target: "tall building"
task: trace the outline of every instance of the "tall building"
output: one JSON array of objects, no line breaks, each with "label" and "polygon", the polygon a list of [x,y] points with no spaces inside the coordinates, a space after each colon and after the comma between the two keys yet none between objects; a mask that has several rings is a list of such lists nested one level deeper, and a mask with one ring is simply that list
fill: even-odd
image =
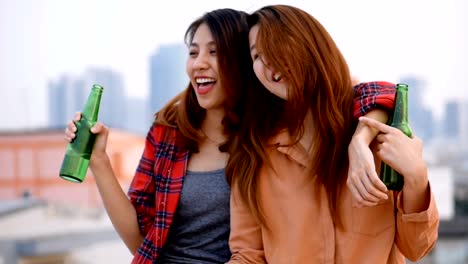
[{"label": "tall building", "polygon": [[468,101],[449,101],[445,107],[445,115],[443,124],[444,130],[444,134],[447,138],[446,140],[456,146],[457,150],[463,153],[468,153]]},{"label": "tall building", "polygon": [[68,121],[72,118],[75,112],[82,111],[90,91],[93,84],[98,84],[104,87],[99,115],[99,120],[111,127],[120,128],[125,128],[126,106],[126,97],[124,89],[123,79],[120,74],[108,69],[93,68],[86,71],[80,76],[76,77],[65,75],[61,77],[56,81],[49,82],[49,123],[50,127],[64,127]]},{"label": "tall building", "polygon": [[66,123],[73,115],[77,111],[84,106],[84,104],[86,95],[82,92],[83,86],[83,82],[67,75],[63,75],[59,80],[49,82],[49,126],[55,128],[64,127]]},{"label": "tall building", "polygon": [[463,153],[468,153],[468,101],[463,101],[462,103],[461,101],[460,112],[460,118],[459,116],[460,124],[460,143],[461,149]]},{"label": "tall building", "polygon": [[182,44],[170,44],[166,45],[161,45],[157,51],[150,57],[150,103],[149,101],[150,108],[149,110],[151,114],[158,111],[174,96],[187,87],[189,81],[185,69],[185,63],[187,55],[187,48]]},{"label": "tall building", "polygon": [[448,138],[457,138],[459,137],[460,127],[460,122],[459,118],[460,114],[460,109],[459,111],[460,106],[458,102],[452,101],[450,101],[446,103],[445,108],[444,128],[444,135]]},{"label": "tall building", "polygon": [[93,68],[86,71],[81,78],[82,78],[84,86],[83,87],[86,94],[88,94],[93,84],[98,84],[104,87],[104,89],[101,101],[99,116],[100,121],[113,128],[125,128],[127,106],[126,105],[126,94],[124,87],[123,78],[121,74],[109,69],[97,68]]},{"label": "tall building", "polygon": [[127,108],[124,127],[125,130],[130,131],[139,135],[146,135],[152,123],[153,116],[150,112],[147,98],[139,98],[127,97]]},{"label": "tall building", "polygon": [[408,92],[409,114],[409,120],[412,128],[415,134],[422,139],[427,142],[434,137],[436,123],[434,120],[433,113],[428,108],[424,106],[423,101],[423,90],[425,85],[425,81],[420,79],[415,76],[405,76],[400,79],[401,84],[402,83],[408,84],[409,87]]}]

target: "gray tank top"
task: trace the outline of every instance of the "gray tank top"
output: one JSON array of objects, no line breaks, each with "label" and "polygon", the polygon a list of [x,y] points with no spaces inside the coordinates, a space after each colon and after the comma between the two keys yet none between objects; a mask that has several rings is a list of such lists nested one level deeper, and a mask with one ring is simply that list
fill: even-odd
[{"label": "gray tank top", "polygon": [[158,263],[188,264],[203,264],[224,263],[228,261],[231,254],[228,245],[230,216],[229,209],[230,189],[226,181],[224,168],[219,170],[204,172],[194,172],[188,171],[184,181],[179,204],[172,224],[169,231],[168,239],[159,259]]}]

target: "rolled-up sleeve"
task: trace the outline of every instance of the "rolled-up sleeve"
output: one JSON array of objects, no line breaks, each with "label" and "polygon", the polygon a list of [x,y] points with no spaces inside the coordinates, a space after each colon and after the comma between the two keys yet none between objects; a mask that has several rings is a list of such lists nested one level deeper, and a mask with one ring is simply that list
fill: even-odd
[{"label": "rolled-up sleeve", "polygon": [[397,226],[396,243],[401,252],[411,261],[415,261],[427,255],[434,247],[438,238],[439,216],[434,196],[429,185],[430,201],[427,210],[417,213],[405,214],[403,210],[403,204],[402,193],[399,193],[397,197]]},{"label": "rolled-up sleeve", "polygon": [[356,119],[360,117],[365,115],[371,111],[376,109],[380,109],[389,112],[393,112],[394,106],[395,97],[396,89],[396,85],[392,83],[380,81],[374,82],[366,82],[357,84],[354,88],[354,107],[353,112]]}]

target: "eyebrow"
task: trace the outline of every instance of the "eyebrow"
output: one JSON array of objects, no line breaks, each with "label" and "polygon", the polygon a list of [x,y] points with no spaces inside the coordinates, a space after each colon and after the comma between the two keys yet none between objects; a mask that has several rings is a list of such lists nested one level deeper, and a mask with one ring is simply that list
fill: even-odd
[{"label": "eyebrow", "polygon": [[[207,43],[207,46],[214,46],[216,45],[215,41],[211,41]],[[191,42],[189,46],[194,47],[199,47],[199,44],[195,42],[196,43],[192,42]]]}]

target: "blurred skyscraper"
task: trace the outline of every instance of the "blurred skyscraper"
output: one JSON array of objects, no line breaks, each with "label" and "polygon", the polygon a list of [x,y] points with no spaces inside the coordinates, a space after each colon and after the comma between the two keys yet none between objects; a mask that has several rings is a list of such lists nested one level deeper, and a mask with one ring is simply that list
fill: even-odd
[{"label": "blurred skyscraper", "polygon": [[77,111],[84,106],[86,94],[83,91],[84,87],[83,81],[72,77],[68,75],[63,75],[56,81],[50,81],[48,90],[49,94],[49,107],[48,111],[49,115],[49,127],[55,128],[64,127],[67,121],[72,117],[73,113]]},{"label": "blurred skyscraper", "polygon": [[93,68],[87,70],[81,77],[73,77],[65,75],[57,80],[49,83],[49,125],[52,127],[64,127],[69,119],[71,119],[76,111],[82,111],[86,100],[93,84],[98,84],[104,87],[99,116],[99,120],[111,127],[120,128],[126,128],[125,124],[126,120],[126,98],[122,76],[120,74],[108,69]]},{"label": "blurred skyscraper", "polygon": [[454,167],[457,167],[460,162],[461,147],[460,142],[460,103],[456,101],[452,100],[446,103],[444,109],[444,114],[440,122],[440,130],[438,136],[435,152],[435,155],[438,156],[438,161],[442,164]]},{"label": "blurred skyscraper", "polygon": [[409,88],[409,93],[408,97],[409,105],[409,120],[412,128],[417,136],[427,142],[433,138],[436,130],[436,123],[434,119],[432,111],[425,107],[422,100],[423,100],[425,81],[420,79],[415,76],[405,76],[400,79],[401,84],[402,83],[408,84]]},{"label": "blurred skyscraper", "polygon": [[[461,149],[463,153],[468,153],[468,101],[464,101],[460,103],[460,141]],[[468,161],[468,160],[465,155],[465,160]]]},{"label": "blurred skyscraper", "polygon": [[166,45],[161,45],[157,51],[150,57],[150,103],[149,101],[151,115],[159,110],[174,96],[187,87],[189,81],[185,69],[185,63],[188,52],[186,47],[182,44],[170,44]]},{"label": "blurred skyscraper", "polygon": [[460,122],[459,118],[460,112],[459,110],[460,106],[458,102],[452,101],[448,101],[450,102],[446,103],[445,110],[445,115],[443,128],[444,134],[447,138],[458,138],[459,134],[460,126]]},{"label": "blurred skyscraper", "polygon": [[149,107],[147,98],[135,98],[127,97],[127,110],[126,112],[124,128],[128,131],[141,135],[146,135],[150,128],[152,123],[153,115],[149,111]]},{"label": "blurred skyscraper", "polygon": [[127,106],[126,105],[126,95],[124,87],[123,78],[121,74],[109,69],[94,68],[86,71],[83,77],[85,91],[87,95],[94,83],[104,86],[104,90],[101,101],[101,106],[99,115],[99,119],[107,125],[116,128],[125,128]]},{"label": "blurred skyscraper", "polygon": [[458,151],[462,153],[468,153],[468,101],[458,101],[452,100],[447,103],[445,107],[445,115],[443,121],[443,129],[447,142],[452,144],[456,146]]},{"label": "blurred skyscraper", "polygon": [[70,118],[74,111],[76,111],[84,101],[84,96],[82,91],[80,91],[79,82],[71,77],[67,75],[63,75],[56,81],[49,81],[49,126],[55,128],[64,127],[66,123]]}]

